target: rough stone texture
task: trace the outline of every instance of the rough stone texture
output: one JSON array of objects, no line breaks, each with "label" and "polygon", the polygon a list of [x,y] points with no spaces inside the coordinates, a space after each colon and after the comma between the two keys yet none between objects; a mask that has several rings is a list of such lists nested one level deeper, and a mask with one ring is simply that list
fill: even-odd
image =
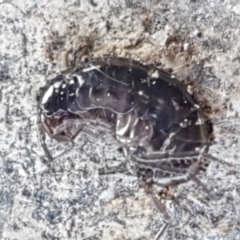
[{"label": "rough stone texture", "polygon": [[[198,91],[199,96],[206,100],[211,108],[210,116],[214,123],[215,140],[210,153],[232,164],[232,168],[222,163],[212,162],[206,173],[199,177],[209,188],[222,198],[217,201],[210,200],[202,189],[191,182],[180,186],[174,192],[175,201],[167,204],[172,218],[177,225],[169,229],[162,239],[193,239],[197,240],[240,239],[240,176],[239,172],[240,146],[239,138],[240,130],[239,116],[240,84],[239,52],[240,44],[240,1],[223,0],[195,1],[186,0],[110,1],[50,0],[44,3],[36,0],[14,1],[0,2],[0,100],[1,104],[0,111],[0,172],[0,231],[1,239],[9,240],[52,239],[120,239],[152,239],[154,235],[163,224],[161,215],[154,207],[149,197],[138,186],[135,178],[125,173],[99,176],[98,169],[108,165],[120,165],[125,161],[121,153],[117,152],[115,144],[109,139],[94,141],[85,137],[79,138],[74,150],[56,159],[52,165],[46,164],[42,151],[38,146],[36,126],[36,91],[44,84],[47,79],[83,60],[108,54],[131,58],[172,71],[181,80],[191,82]],[[64,146],[56,145],[56,151],[61,152]]]}]

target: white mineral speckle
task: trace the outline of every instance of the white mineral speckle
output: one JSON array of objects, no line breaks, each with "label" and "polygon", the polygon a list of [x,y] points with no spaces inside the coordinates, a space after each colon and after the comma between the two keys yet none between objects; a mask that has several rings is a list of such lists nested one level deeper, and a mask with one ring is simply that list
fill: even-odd
[{"label": "white mineral speckle", "polygon": [[103,191],[99,197],[99,200],[109,201],[114,199],[115,197],[115,191],[112,187],[111,189],[106,189],[108,190]]}]

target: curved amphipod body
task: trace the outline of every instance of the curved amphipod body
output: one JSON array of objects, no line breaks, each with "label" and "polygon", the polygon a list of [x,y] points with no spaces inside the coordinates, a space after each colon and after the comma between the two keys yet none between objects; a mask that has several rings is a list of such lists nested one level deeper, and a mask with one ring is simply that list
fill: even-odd
[{"label": "curved amphipod body", "polygon": [[[59,141],[73,141],[80,132],[87,132],[93,128],[110,132],[127,151],[134,167],[134,173],[146,188],[155,184],[165,187],[185,182],[191,179],[201,185],[209,192],[206,187],[195,177],[199,170],[205,168],[207,164],[206,159],[208,149],[211,143],[212,127],[200,107],[186,90],[184,85],[166,73],[127,59],[110,58],[102,60],[96,60],[66,74],[62,74],[51,80],[38,92],[38,126],[40,141],[45,153],[49,159],[53,159],[45,142],[45,134]],[[160,229],[159,236],[163,233]]]},{"label": "curved amphipod body", "polygon": [[[203,150],[206,152],[210,143],[211,128],[198,104],[194,101],[193,97],[187,92],[185,86],[175,79],[170,77],[166,72],[156,70],[154,74],[151,68],[126,59],[113,59],[97,60],[82,67],[64,75],[60,75],[49,81],[45,87],[41,89],[38,99],[39,123],[39,128],[42,145],[44,145],[43,133],[46,133],[58,140],[73,140],[82,129],[91,128],[91,124],[97,124],[105,126],[111,129],[117,140],[127,148],[132,155],[136,155],[135,162],[138,158],[142,158],[141,167],[148,162],[144,158],[143,154],[147,156],[152,153],[167,154],[171,155],[166,158],[175,167],[182,167],[188,169],[193,162],[189,160],[184,160],[181,158],[191,159],[198,156]],[[44,146],[45,152],[49,152]]]}]

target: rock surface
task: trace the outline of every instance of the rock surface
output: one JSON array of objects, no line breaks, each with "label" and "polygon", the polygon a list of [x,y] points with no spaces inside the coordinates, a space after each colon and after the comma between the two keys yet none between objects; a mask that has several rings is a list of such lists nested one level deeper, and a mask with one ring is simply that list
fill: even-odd
[{"label": "rock surface", "polygon": [[[46,80],[71,66],[89,58],[112,54],[118,56],[131,58],[172,71],[179,79],[192,83],[211,108],[210,116],[214,124],[215,140],[210,153],[232,164],[232,167],[218,162],[212,162],[207,171],[199,177],[209,188],[222,197],[217,201],[209,200],[205,192],[192,182],[177,187],[174,194],[176,201],[167,205],[176,226],[169,229],[162,239],[190,239],[201,240],[240,239],[240,176],[239,172],[240,126],[240,76],[239,57],[240,39],[240,1],[214,0],[193,1],[187,0],[173,1],[167,0],[163,1],[153,0],[139,1],[91,0],[87,1],[73,0],[68,1],[52,0],[45,2],[35,0],[17,1],[9,1],[0,2],[0,104],[0,147],[0,234],[2,240],[59,239],[74,239],[95,240],[106,239],[123,240],[152,239],[162,225],[162,217],[143,190],[139,189],[135,177],[126,174],[98,175],[99,169],[106,165],[121,165],[125,160],[112,141],[108,139],[101,139],[95,142],[87,137],[78,138],[75,149],[56,159],[51,166],[46,163],[42,152],[38,145],[36,118],[37,113],[35,96],[38,89],[45,84]],[[57,144],[56,151],[61,152],[63,146]]]}]

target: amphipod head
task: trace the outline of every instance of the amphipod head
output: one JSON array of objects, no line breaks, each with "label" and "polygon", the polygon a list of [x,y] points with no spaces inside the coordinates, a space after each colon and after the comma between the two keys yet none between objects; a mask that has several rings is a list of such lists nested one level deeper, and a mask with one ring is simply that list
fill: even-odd
[{"label": "amphipod head", "polygon": [[81,87],[83,83],[79,79],[77,76],[65,77],[67,76],[60,75],[53,79],[48,82],[44,87],[40,89],[37,96],[38,126],[38,134],[40,143],[43,149],[45,154],[49,160],[53,160],[45,140],[46,138],[46,132],[49,137],[58,141],[72,141],[82,129],[82,125],[79,120],[79,116],[75,114],[76,109],[78,108],[75,103],[75,96]]}]

